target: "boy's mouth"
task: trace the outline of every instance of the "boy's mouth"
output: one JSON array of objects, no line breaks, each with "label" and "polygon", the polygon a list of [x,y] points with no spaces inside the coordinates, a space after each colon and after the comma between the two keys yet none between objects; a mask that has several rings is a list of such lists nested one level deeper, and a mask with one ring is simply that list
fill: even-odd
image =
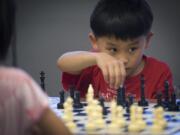
[{"label": "boy's mouth", "polygon": [[126,70],[125,68],[126,72],[130,71],[130,68],[126,68]]},{"label": "boy's mouth", "polygon": [[126,76],[129,76],[130,75],[132,70],[130,69],[132,68],[128,68],[124,69],[126,70]]}]

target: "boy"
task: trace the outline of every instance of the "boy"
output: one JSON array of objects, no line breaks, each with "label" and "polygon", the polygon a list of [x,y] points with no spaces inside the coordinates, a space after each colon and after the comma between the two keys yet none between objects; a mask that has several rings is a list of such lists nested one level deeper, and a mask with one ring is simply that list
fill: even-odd
[{"label": "boy", "polygon": [[48,135],[61,135],[59,134],[67,135],[71,134],[67,128],[64,124],[61,119],[58,118],[50,108],[48,104],[48,98],[43,92],[34,80],[26,73],[20,69],[5,66],[3,63],[7,54],[11,39],[14,28],[15,14],[15,5],[13,0],[0,0],[0,135],[29,135],[33,134],[33,135],[37,134]]},{"label": "boy", "polygon": [[117,93],[116,91],[121,85],[125,86],[126,90],[126,94],[133,94],[136,98],[140,98],[140,76],[144,74],[145,82],[145,97],[151,99],[156,97],[156,92],[159,91],[164,92],[164,81],[169,81],[169,90],[172,91],[173,89],[172,79],[172,75],[170,70],[168,66],[164,63],[156,59],[144,55],[144,50],[148,48],[151,39],[153,35],[151,28],[153,20],[153,15],[150,7],[145,0],[100,0],[96,6],[91,16],[90,20],[90,24],[92,31],[89,35],[90,40],[92,45],[92,52],[84,51],[68,52],[63,55],[58,59],[57,64],[60,70],[63,71],[62,77],[62,81],[63,87],[67,90],[73,84],[81,93],[81,97],[85,97],[89,84],[93,85],[95,97],[103,96],[106,100],[110,100],[116,97]]}]

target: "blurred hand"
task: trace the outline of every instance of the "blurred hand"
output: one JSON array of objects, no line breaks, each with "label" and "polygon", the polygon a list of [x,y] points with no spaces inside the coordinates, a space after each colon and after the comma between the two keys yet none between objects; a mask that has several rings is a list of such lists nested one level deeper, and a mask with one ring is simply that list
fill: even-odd
[{"label": "blurred hand", "polygon": [[126,69],[125,71],[124,61],[122,60],[118,60],[113,57],[110,55],[106,53],[100,52],[96,53],[95,52],[96,61],[97,65],[101,70],[103,74],[105,81],[109,84],[110,88],[117,89],[118,89],[120,85],[123,85],[126,75]]}]

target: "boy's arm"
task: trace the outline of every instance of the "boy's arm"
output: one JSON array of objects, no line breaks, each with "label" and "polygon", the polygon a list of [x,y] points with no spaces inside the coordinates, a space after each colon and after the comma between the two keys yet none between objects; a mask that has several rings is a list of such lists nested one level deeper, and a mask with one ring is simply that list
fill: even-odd
[{"label": "boy's arm", "polygon": [[70,52],[66,53],[59,58],[57,62],[57,65],[61,71],[73,74],[80,74],[82,70],[88,67],[96,64],[96,59],[94,54],[93,56],[93,52],[81,51],[76,51],[74,52]]},{"label": "boy's arm", "polygon": [[72,135],[68,128],[65,125],[62,120],[55,115],[53,111],[49,108],[45,109],[43,114],[39,121],[35,124],[36,125],[32,127],[32,130],[35,130],[34,133],[40,135]]},{"label": "boy's arm", "polygon": [[82,70],[88,67],[93,65],[97,65],[101,70],[105,80],[109,85],[111,88],[118,89],[120,85],[122,85],[125,79],[126,75],[126,73],[124,63],[125,60],[122,59],[120,60],[115,59],[115,58],[108,54],[103,52],[96,52],[78,51],[74,51],[76,52],[72,52],[66,53],[59,58],[57,62],[57,64],[61,71],[73,74],[80,74]]}]

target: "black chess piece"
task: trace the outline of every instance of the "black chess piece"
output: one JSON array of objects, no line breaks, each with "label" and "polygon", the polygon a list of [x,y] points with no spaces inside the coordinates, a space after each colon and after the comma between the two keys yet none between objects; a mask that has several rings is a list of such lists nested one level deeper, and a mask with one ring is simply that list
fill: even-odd
[{"label": "black chess piece", "polygon": [[133,95],[129,95],[128,98],[130,107],[134,102],[134,96]]},{"label": "black chess piece", "polygon": [[124,86],[120,86],[118,90],[117,91],[117,105],[121,105],[122,107],[126,107],[127,104],[125,96],[125,87]]},{"label": "black chess piece", "polygon": [[179,111],[179,108],[177,104],[176,103],[176,94],[173,92],[171,95],[171,100],[170,104],[168,108],[168,111]]},{"label": "black chess piece", "polygon": [[170,104],[169,97],[169,82],[166,80],[164,83],[165,96],[164,94],[165,98],[163,104],[165,108],[168,108]]},{"label": "black chess piece", "polygon": [[104,103],[105,100],[104,99],[101,95],[99,99],[100,104],[102,107],[103,111],[103,115],[107,115],[107,110]]},{"label": "black chess piece", "polygon": [[160,92],[158,92],[156,96],[157,100],[157,104],[153,107],[160,107],[158,106],[165,107],[163,106],[162,97],[162,93]]},{"label": "black chess piece", "polygon": [[130,107],[134,102],[134,96],[133,95],[129,95],[128,98],[128,100],[126,108],[126,112],[129,113],[130,111]]},{"label": "black chess piece", "polygon": [[74,102],[73,107],[76,108],[82,108],[83,106],[83,105],[80,101],[80,92],[79,91],[75,91],[74,94]]},{"label": "black chess piece", "polygon": [[59,99],[60,97],[60,101],[57,105],[57,108],[60,109],[64,109],[64,106],[63,105],[65,100],[64,99],[64,91],[63,90],[59,92],[59,97],[60,95]]},{"label": "black chess piece", "polygon": [[145,82],[144,75],[141,75],[140,79],[141,83],[140,89],[141,91],[141,98],[139,102],[138,100],[138,105],[141,106],[148,106],[148,102],[146,101],[144,92],[145,90]]},{"label": "black chess piece", "polygon": [[73,100],[74,102],[74,97],[75,87],[76,86],[72,85],[69,87],[70,95],[70,96]]},{"label": "black chess piece", "polygon": [[42,71],[41,70],[40,75],[41,84],[40,84],[42,89],[43,89],[44,92],[45,90],[45,73],[46,72]]}]

